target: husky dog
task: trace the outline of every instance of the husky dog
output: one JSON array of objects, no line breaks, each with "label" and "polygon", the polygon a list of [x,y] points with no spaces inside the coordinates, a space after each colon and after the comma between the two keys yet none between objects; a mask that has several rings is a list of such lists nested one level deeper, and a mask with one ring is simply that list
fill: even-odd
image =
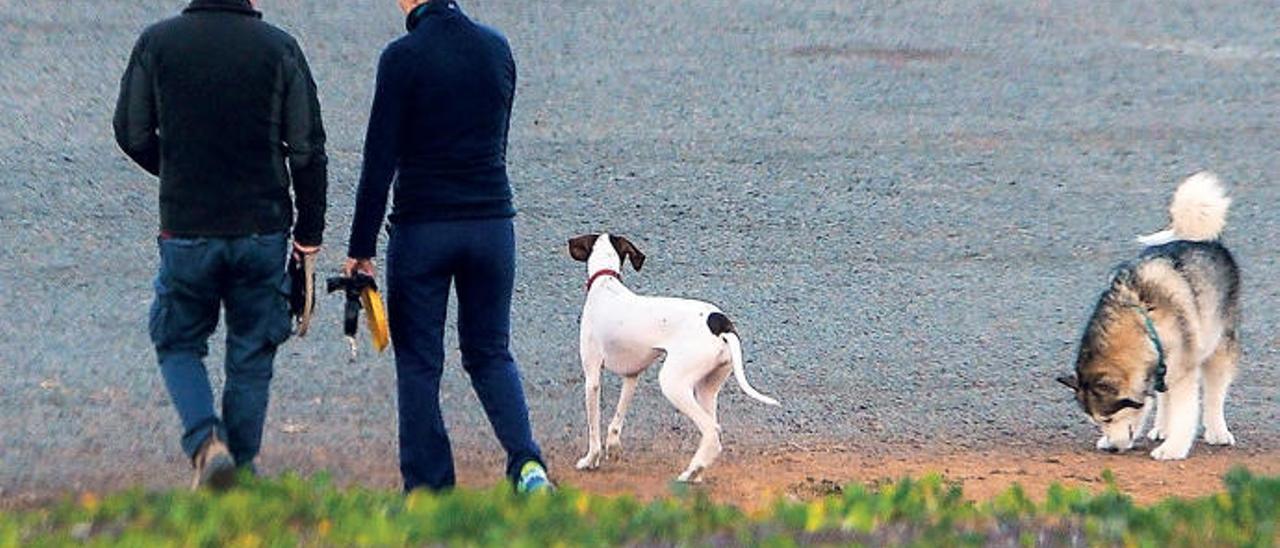
[{"label": "husky dog", "polygon": [[1155,424],[1146,437],[1163,442],[1149,454],[1157,460],[1186,459],[1192,446],[1201,420],[1200,389],[1204,384],[1204,440],[1211,445],[1234,445],[1235,439],[1225,423],[1224,404],[1228,387],[1235,374],[1240,351],[1238,334],[1240,275],[1231,253],[1218,241],[1231,202],[1217,176],[1203,171],[1188,178],[1178,186],[1169,208],[1170,228],[1138,239],[1146,247],[1138,258],[1119,266],[1099,300],[1082,337],[1074,374],[1056,379],[1072,389],[1085,414],[1103,431],[1096,448],[1114,452],[1130,449],[1155,406]]}]

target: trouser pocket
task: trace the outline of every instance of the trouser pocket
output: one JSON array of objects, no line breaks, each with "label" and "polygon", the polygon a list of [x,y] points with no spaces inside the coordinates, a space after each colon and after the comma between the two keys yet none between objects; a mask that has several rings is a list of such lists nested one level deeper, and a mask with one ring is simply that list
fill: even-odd
[{"label": "trouser pocket", "polygon": [[292,318],[290,310],[290,296],[292,289],[291,281],[287,269],[287,259],[290,248],[288,236],[283,233],[257,236],[263,253],[262,260],[271,266],[270,271],[277,281],[268,313],[272,318],[267,330],[267,339],[274,345],[279,345],[290,337],[292,330]]},{"label": "trouser pocket", "polygon": [[288,239],[284,234],[272,234],[247,237],[234,240],[232,254],[235,258],[232,268],[231,281],[226,287],[224,298],[227,309],[226,315],[228,328],[232,335],[251,346],[266,344],[273,347],[285,341],[291,333],[291,320],[288,297],[291,288],[286,266]]},{"label": "trouser pocket", "polygon": [[207,349],[207,338],[216,327],[218,311],[217,285],[211,273],[217,270],[211,264],[210,241],[205,239],[168,239],[159,239],[160,268],[154,281],[155,297],[151,307],[148,325],[151,340],[158,350],[187,350],[202,353]]}]

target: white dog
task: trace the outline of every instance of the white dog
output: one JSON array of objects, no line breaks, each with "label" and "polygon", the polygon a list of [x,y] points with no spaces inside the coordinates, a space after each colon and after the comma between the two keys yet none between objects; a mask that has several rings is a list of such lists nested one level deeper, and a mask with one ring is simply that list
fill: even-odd
[{"label": "white dog", "polygon": [[[666,355],[658,378],[662,391],[672,404],[695,423],[702,435],[699,447],[687,469],[677,477],[680,482],[698,481],[703,471],[715,462],[721,451],[716,397],[731,371],[742,389],[753,398],[773,406],[779,402],[759,393],[746,381],[740,341],[731,320],[714,305],[693,300],[639,296],[624,286],[619,276],[624,256],[638,272],[646,258],[628,239],[601,233],[575,237],[568,241],[570,256],[587,264],[587,294],[580,326],[580,353],[584,375],[589,444],[588,454],[576,463],[579,470],[596,469],[607,454],[619,454],[621,429],[640,374],[659,358]],[[600,435],[600,383],[602,366],[624,377],[618,406],[609,427],[607,445],[602,449]]]}]

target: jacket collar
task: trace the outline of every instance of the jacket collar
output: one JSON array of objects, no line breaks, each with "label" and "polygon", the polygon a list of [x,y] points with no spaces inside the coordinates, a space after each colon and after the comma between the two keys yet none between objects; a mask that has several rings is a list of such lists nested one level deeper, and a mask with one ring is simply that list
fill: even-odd
[{"label": "jacket collar", "polygon": [[411,10],[406,19],[406,28],[410,33],[418,26],[423,19],[430,15],[457,13],[462,13],[455,0],[430,0]]},{"label": "jacket collar", "polygon": [[207,11],[223,11],[239,13],[256,17],[261,19],[262,13],[254,9],[248,0],[192,0],[188,7],[182,11],[185,13]]}]

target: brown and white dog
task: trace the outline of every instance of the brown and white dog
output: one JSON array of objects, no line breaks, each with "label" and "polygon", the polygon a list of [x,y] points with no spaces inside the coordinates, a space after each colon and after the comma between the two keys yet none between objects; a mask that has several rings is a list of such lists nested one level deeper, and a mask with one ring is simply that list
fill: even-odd
[{"label": "brown and white dog", "polygon": [[1058,381],[1071,388],[1083,412],[1103,431],[1096,448],[1109,451],[1123,451],[1132,448],[1154,406],[1156,418],[1147,438],[1163,442],[1150,453],[1156,460],[1175,460],[1187,458],[1202,423],[1204,441],[1212,445],[1234,445],[1237,441],[1226,425],[1224,409],[1228,388],[1234,379],[1241,350],[1239,338],[1241,275],[1233,256],[1219,240],[1231,201],[1219,179],[1211,173],[1201,171],[1180,183],[1169,206],[1171,228],[1139,239],[1146,247],[1136,258],[1117,267],[1082,336],[1074,374],[1059,377]]},{"label": "brown and white dog", "polygon": [[[664,355],[658,383],[668,400],[695,423],[703,437],[691,462],[677,479],[683,482],[698,481],[703,471],[712,465],[722,451],[717,413],[717,395],[731,372],[736,376],[739,386],[752,398],[773,406],[779,402],[759,393],[746,381],[740,340],[730,319],[714,305],[694,300],[640,296],[629,290],[619,278],[623,257],[639,272],[646,256],[625,238],[606,234],[589,234],[568,240],[570,257],[587,263],[587,294],[580,325],[580,355],[585,378],[586,406],[588,426],[588,453],[576,463],[579,470],[596,469],[606,455],[620,453],[622,426],[640,374]],[[600,383],[602,367],[623,377],[620,399],[609,429],[607,443],[602,449],[600,435]]]}]

